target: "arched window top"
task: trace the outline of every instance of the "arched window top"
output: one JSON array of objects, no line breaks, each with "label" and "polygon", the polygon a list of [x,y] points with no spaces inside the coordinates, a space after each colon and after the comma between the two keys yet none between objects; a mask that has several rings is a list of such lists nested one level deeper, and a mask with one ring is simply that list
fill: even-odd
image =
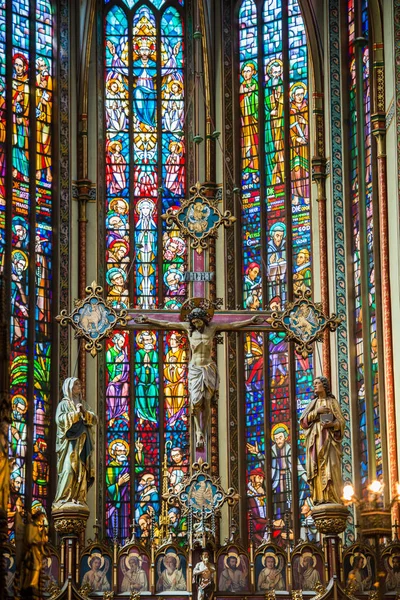
[{"label": "arched window top", "polygon": [[[160,9],[166,2],[166,0],[151,0],[149,1],[153,4],[156,9]],[[139,2],[136,0],[123,0],[123,1],[129,9],[131,9]],[[183,6],[184,2],[184,0],[178,0],[179,4]],[[113,0],[105,0],[105,4],[107,4]]]}]

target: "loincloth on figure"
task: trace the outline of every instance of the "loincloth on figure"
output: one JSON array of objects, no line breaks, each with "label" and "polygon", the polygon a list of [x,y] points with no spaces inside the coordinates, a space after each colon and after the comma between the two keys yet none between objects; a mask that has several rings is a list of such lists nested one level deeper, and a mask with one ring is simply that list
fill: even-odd
[{"label": "loincloth on figure", "polygon": [[216,364],[213,362],[205,366],[197,366],[189,363],[188,370],[188,384],[189,396],[192,409],[195,412],[202,410],[205,402],[210,402],[217,390],[219,385],[219,377]]}]

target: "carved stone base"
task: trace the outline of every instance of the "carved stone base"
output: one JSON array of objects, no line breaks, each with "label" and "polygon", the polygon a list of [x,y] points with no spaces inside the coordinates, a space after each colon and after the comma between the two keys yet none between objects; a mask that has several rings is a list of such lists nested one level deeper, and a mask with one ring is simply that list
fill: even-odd
[{"label": "carved stone base", "polygon": [[90,513],[89,509],[86,505],[71,503],[66,503],[58,508],[52,509],[52,514],[55,530],[61,535],[76,535],[78,536],[85,530],[87,521]]},{"label": "carved stone base", "polygon": [[318,531],[326,535],[336,535],[341,533],[345,530],[349,512],[348,508],[341,504],[330,503],[328,504],[321,504],[314,507],[311,512],[312,518],[314,519],[315,525]]}]

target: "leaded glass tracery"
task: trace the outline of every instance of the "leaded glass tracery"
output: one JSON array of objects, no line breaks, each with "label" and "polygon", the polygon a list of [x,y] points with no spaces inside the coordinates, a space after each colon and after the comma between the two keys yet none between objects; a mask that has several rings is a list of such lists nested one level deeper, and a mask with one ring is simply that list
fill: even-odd
[{"label": "leaded glass tracery", "polygon": [[373,173],[371,119],[371,89],[372,81],[370,69],[370,25],[368,1],[348,0],[347,11],[349,71],[349,102],[350,173],[353,273],[355,304],[356,384],[358,403],[358,438],[360,446],[360,481],[364,491],[369,481],[382,478],[383,472],[382,442],[379,403],[379,376],[377,310],[375,282],[376,252],[374,245],[376,221],[373,204]]},{"label": "leaded glass tracery", "polygon": [[32,502],[40,503],[47,511],[50,499],[49,458],[48,454],[52,360],[54,341],[52,337],[52,301],[54,248],[53,225],[55,217],[53,202],[53,136],[52,132],[54,107],[53,89],[54,73],[53,48],[54,20],[52,3],[47,0],[32,2],[22,0],[0,4],[0,103],[0,269],[11,297],[7,311],[10,315],[10,390],[12,413],[9,442],[11,481],[9,512],[11,538],[15,511]]},{"label": "leaded glass tracery", "polygon": [[[244,0],[239,6],[238,21],[239,62],[238,66],[241,149],[240,162],[243,252],[243,301],[245,309],[256,310],[264,306],[274,310],[281,310],[297,289],[311,289],[311,251],[308,60],[305,29],[298,1],[268,0],[260,4],[252,0]],[[244,370],[247,503],[251,526],[257,541],[264,539],[268,518],[273,522],[275,537],[281,537],[287,511],[293,512],[294,518],[309,511],[310,503],[304,465],[305,459],[301,433],[297,431],[297,420],[312,395],[312,358],[304,359],[291,351],[280,333],[266,334],[246,334],[244,348],[245,366]],[[297,448],[293,448],[293,439],[298,439]],[[296,490],[299,504],[293,500]]]},{"label": "leaded glass tracery", "polygon": [[[162,306],[178,310],[186,296],[185,272],[187,256],[186,244],[177,230],[166,228],[160,217],[170,207],[179,206],[186,189],[185,158],[185,84],[183,12],[168,2],[155,2],[151,5],[126,1],[126,7],[106,2],[105,23],[105,119],[106,129],[105,152],[106,174],[106,286],[108,297],[116,306],[130,306],[146,310]],[[106,361],[106,526],[108,536],[126,538],[131,521],[135,519],[138,536],[148,537],[151,529],[156,531],[160,508],[161,464],[166,452],[170,486],[178,486],[187,470],[189,452],[186,371],[186,338],[176,331],[166,335],[151,330],[132,333],[120,332],[107,342]]]}]

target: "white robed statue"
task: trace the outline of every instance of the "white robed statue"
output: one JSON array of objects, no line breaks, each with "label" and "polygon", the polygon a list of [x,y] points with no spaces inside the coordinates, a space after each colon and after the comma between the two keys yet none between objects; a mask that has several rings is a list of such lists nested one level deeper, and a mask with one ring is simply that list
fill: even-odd
[{"label": "white robed statue", "polygon": [[68,503],[86,506],[88,488],[93,484],[95,475],[93,455],[94,444],[93,439],[93,429],[97,422],[97,417],[93,412],[83,405],[81,397],[81,383],[78,378],[70,377],[64,381],[62,389],[63,396],[57,407],[55,419],[57,427],[56,445],[58,478],[56,494],[52,508],[57,509]]}]

